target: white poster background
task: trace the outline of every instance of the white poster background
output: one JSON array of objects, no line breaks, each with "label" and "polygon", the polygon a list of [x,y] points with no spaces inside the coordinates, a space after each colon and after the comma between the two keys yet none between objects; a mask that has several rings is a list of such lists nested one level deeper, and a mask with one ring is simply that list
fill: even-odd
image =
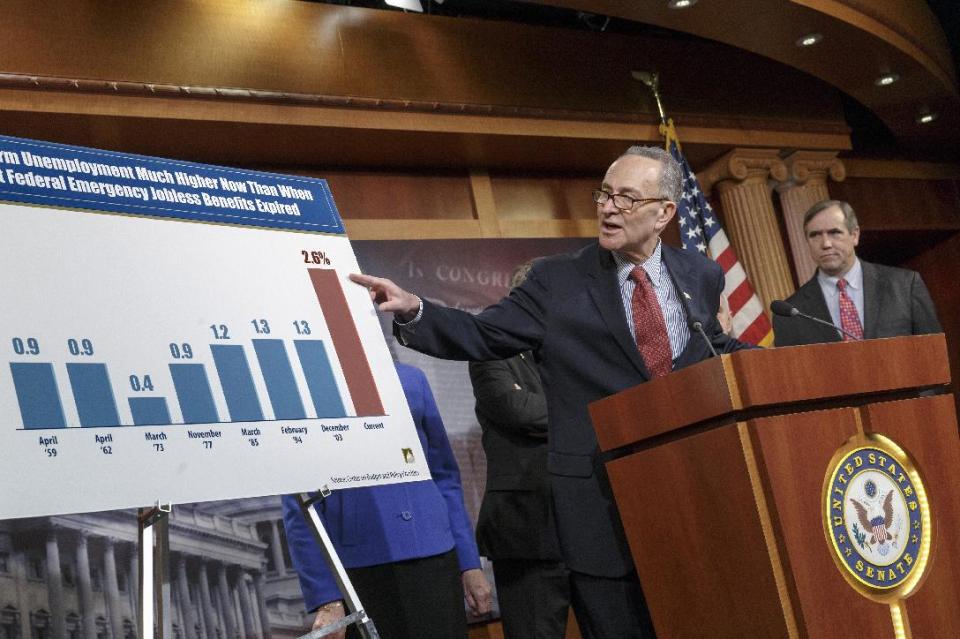
[{"label": "white poster background", "polygon": [[[429,471],[368,291],[348,281],[346,274],[360,271],[346,237],[250,228],[0,203],[0,354],[0,487],[0,519],[145,506],[159,501],[177,503],[227,499],[429,479]],[[317,418],[292,340],[323,339],[348,416],[355,413],[307,268],[335,268],[387,416]],[[67,429],[24,430],[9,362],[52,362]],[[231,423],[209,346],[214,343],[243,345],[265,422]],[[283,339],[308,419],[276,421],[251,341],[255,338]],[[81,428],[65,363],[106,363],[122,427]],[[169,363],[204,363],[221,423],[184,425],[168,367]],[[133,426],[128,397],[165,397],[172,424],[167,426]],[[40,354],[15,354],[13,338],[38,340]],[[68,339],[92,341],[94,355],[70,355]],[[173,360],[169,344],[187,343],[193,348],[192,360]],[[153,392],[134,392],[129,377],[151,375]],[[329,267],[305,263],[302,251],[322,251],[330,261]],[[211,325],[227,325],[231,340],[216,340]],[[271,334],[256,334],[252,321],[266,319]],[[311,335],[297,334],[294,322],[309,322]],[[283,427],[307,428],[304,434],[283,433]],[[189,437],[213,430],[218,437]],[[323,430],[345,424],[348,430]]]}]

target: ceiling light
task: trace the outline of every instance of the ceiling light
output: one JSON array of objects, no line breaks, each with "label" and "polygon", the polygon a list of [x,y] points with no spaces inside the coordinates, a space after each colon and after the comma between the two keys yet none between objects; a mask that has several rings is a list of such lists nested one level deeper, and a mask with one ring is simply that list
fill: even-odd
[{"label": "ceiling light", "polygon": [[875,85],[880,86],[888,86],[893,84],[899,80],[899,75],[891,72],[892,73],[887,73],[880,76],[875,80]]},{"label": "ceiling light", "polygon": [[938,115],[937,113],[924,113],[917,118],[917,122],[921,124],[928,124],[932,122],[937,119]]},{"label": "ceiling light", "polygon": [[796,41],[796,45],[800,47],[807,47],[812,46],[818,43],[823,39],[823,35],[819,33],[810,33],[805,35]]},{"label": "ceiling light", "polygon": [[423,13],[423,7],[420,0],[384,0],[385,4],[405,10]]},{"label": "ceiling light", "polygon": [[668,0],[668,8],[673,9],[683,9],[688,8],[696,4],[697,0]]}]

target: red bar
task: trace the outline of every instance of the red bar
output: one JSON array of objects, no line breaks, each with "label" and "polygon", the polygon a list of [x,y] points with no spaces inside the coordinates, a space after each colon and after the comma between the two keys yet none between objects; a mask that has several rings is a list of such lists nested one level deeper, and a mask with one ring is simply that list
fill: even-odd
[{"label": "red bar", "polygon": [[335,351],[344,374],[353,402],[357,416],[376,416],[385,414],[381,400],[355,324],[349,310],[345,296],[335,270],[329,269],[308,269],[309,274],[330,333]]}]

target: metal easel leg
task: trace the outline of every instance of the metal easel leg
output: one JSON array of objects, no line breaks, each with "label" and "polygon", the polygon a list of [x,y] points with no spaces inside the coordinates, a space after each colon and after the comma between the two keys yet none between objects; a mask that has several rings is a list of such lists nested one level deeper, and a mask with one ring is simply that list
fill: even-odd
[{"label": "metal easel leg", "polygon": [[304,517],[313,524],[319,546],[342,594],[347,608],[350,613],[336,623],[313,631],[299,639],[318,639],[352,624],[356,625],[363,639],[381,639],[372,619],[366,614],[342,563],[339,558],[313,504],[324,499],[330,495],[330,490],[325,486],[313,496],[307,493],[298,494],[298,501]]},{"label": "metal easel leg", "polygon": [[172,509],[171,503],[163,504],[158,502],[157,506],[150,508],[141,508],[138,512],[138,526],[140,605],[140,614],[138,620],[138,638],[145,639],[154,637],[161,639],[172,637],[172,620],[170,616],[169,530],[168,516]]}]

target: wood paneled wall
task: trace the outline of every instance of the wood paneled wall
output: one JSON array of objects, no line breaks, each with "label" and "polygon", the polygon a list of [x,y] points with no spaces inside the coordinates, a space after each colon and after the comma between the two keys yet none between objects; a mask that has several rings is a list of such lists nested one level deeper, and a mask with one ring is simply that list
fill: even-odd
[{"label": "wood paneled wall", "polygon": [[944,241],[931,247],[926,251],[902,265],[921,273],[937,308],[938,316],[945,331],[951,368],[952,388],[960,412],[960,294],[958,294],[958,270],[960,270],[960,234],[956,234]]},{"label": "wood paneled wall", "polygon": [[435,175],[332,171],[322,174],[329,184],[338,207],[345,218],[353,220],[365,220],[389,218],[395,220],[431,219],[436,220],[470,220],[476,217],[469,175]]},{"label": "wood paneled wall", "polygon": [[[389,171],[382,172],[337,170],[333,171],[298,170],[287,173],[324,178],[328,181],[351,238],[356,240],[389,239],[547,238],[560,237],[595,237],[597,233],[595,206],[590,199],[590,191],[599,185],[602,169],[597,176],[492,172],[481,170],[438,174]],[[679,230],[674,220],[662,235],[667,243],[679,247]]]},{"label": "wood paneled wall", "polygon": [[863,227],[873,230],[908,230],[960,229],[960,180],[943,179],[880,178],[874,177],[848,177],[843,182],[833,183],[829,186],[832,197],[850,202],[856,211]]}]

